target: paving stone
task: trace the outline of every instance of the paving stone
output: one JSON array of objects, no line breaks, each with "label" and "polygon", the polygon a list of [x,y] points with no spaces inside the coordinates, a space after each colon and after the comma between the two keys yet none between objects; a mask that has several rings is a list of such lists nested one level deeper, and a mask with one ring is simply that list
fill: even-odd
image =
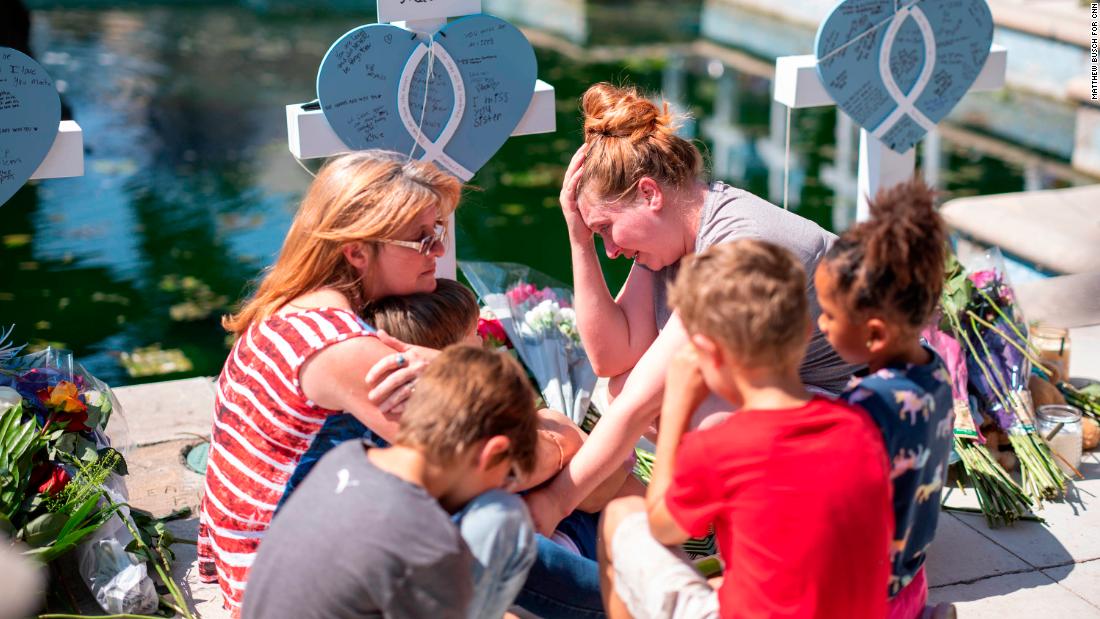
[{"label": "paving stone", "polygon": [[107,430],[117,444],[136,446],[142,446],[183,439],[193,439],[197,436],[207,437],[210,433],[213,417],[215,388],[211,378],[196,378],[117,388],[113,390],[122,407],[123,415],[111,416]]},{"label": "paving stone", "polygon": [[1100,609],[1039,571],[1006,575],[981,580],[973,583],[931,588],[929,594],[929,603],[953,602],[958,610],[958,615],[966,619],[1003,619],[1015,617],[1026,618],[1038,618],[1055,617],[1079,619],[1100,618]]},{"label": "paving stone", "polygon": [[[230,612],[223,608],[220,590],[217,584],[203,583],[198,576],[196,546],[187,544],[177,544],[172,547],[176,555],[172,568],[172,578],[179,586],[190,607],[198,617],[205,619],[228,619]],[[173,534],[180,538],[192,540],[196,539],[198,531],[198,518],[194,517],[185,520],[173,521],[168,525]]]},{"label": "paving stone", "polygon": [[929,550],[926,566],[928,580],[931,587],[974,581],[983,578],[1007,573],[1033,570],[1031,566],[998,546],[950,513],[941,513],[935,539]]},{"label": "paving stone", "polygon": [[134,506],[151,512],[159,518],[187,506],[197,515],[203,489],[204,477],[184,466],[182,454],[199,440],[192,438],[187,440],[181,440],[134,448],[127,453],[127,463],[129,474],[125,477],[130,501]]},{"label": "paving stone", "polygon": [[948,486],[944,492],[941,501],[945,506],[950,507],[969,509],[979,509],[979,505],[976,492],[971,487],[961,488],[957,486]]},{"label": "paving stone", "polygon": [[1094,533],[1100,526],[1100,511],[1066,503],[1047,504],[1039,514],[1047,520],[1047,524],[1027,521],[1021,521],[1010,527],[990,529],[981,514],[957,514],[958,519],[997,544],[1036,568],[1046,568],[1100,558],[1100,537]]},{"label": "paving stone", "polygon": [[[1095,451],[1083,452],[1081,463],[1078,469],[1085,476],[1086,480],[1082,482],[1077,482],[1078,485],[1083,485],[1088,486],[1090,482],[1100,483],[1100,455]],[[1097,493],[1093,492],[1094,496]]]},{"label": "paving stone", "polygon": [[1056,581],[1061,585],[1100,609],[1100,561],[1091,561],[1060,567],[1043,570],[1044,574]]}]

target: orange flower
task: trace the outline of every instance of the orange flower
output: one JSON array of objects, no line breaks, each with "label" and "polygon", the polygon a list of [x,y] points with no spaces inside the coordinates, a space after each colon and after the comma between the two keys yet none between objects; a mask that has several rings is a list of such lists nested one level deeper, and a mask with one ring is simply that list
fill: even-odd
[{"label": "orange flower", "polygon": [[51,411],[58,414],[55,419],[59,422],[69,421],[65,429],[70,432],[88,431],[89,427],[84,423],[88,420],[87,407],[79,397],[78,389],[74,383],[67,381],[62,381],[52,388],[48,387],[38,391],[37,395],[40,401]]},{"label": "orange flower", "polygon": [[37,395],[44,405],[51,409],[61,412],[71,413],[84,412],[86,408],[85,404],[79,399],[77,387],[74,383],[67,381],[62,381],[52,388],[48,387],[39,391]]}]

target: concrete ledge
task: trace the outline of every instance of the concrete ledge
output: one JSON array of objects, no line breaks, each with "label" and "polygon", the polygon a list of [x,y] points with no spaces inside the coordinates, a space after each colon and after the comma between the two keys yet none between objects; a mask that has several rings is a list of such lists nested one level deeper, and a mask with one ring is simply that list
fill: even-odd
[{"label": "concrete ledge", "polygon": [[[1089,22],[1087,8],[1078,4],[1076,0],[1052,0],[1023,2],[1011,0],[991,0],[989,4],[995,26],[1019,31],[1038,37],[1051,39],[1086,48],[1090,46],[1087,26]],[[801,3],[775,3],[768,0],[705,0],[705,4],[718,6],[725,5],[739,7],[815,30],[836,3],[831,0],[813,0]]]},{"label": "concrete ledge", "polygon": [[1065,274],[1086,273],[1100,269],[1100,226],[1096,225],[1097,219],[1096,205],[1100,203],[1100,184],[1065,189],[1003,194],[950,200],[943,205],[941,213],[948,224],[979,242],[1000,247],[1016,256],[1052,271]]},{"label": "concrete ledge", "polygon": [[1075,2],[1007,2],[1002,0],[989,3],[992,14],[996,25],[1040,37],[1075,45],[1087,49],[1090,45],[1088,26],[1091,21],[1088,17],[1088,8]]},{"label": "concrete ledge", "polygon": [[1069,275],[1019,283],[1014,286],[1020,306],[1028,320],[1065,328],[1082,327],[1100,324],[1100,263],[1095,272]]},{"label": "concrete ledge", "polygon": [[215,386],[212,378],[203,377],[116,388],[112,390],[122,406],[122,415],[112,415],[107,430],[118,445],[138,447],[179,440],[192,439],[209,436],[213,421]]}]

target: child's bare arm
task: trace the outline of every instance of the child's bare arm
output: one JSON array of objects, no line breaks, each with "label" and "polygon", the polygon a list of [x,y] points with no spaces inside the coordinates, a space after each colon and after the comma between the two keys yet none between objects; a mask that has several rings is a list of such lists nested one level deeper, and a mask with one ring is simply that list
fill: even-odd
[{"label": "child's bare arm", "polygon": [[565,415],[551,409],[540,409],[538,413],[539,417],[538,442],[536,448],[536,458],[535,469],[524,478],[517,491],[526,490],[537,486],[549,480],[563,468],[579,450],[586,437],[585,433]]},{"label": "child's bare arm", "polygon": [[697,356],[692,345],[688,344],[678,351],[670,364],[662,405],[654,468],[646,496],[647,511],[651,532],[658,541],[667,545],[680,544],[690,536],[672,516],[667,507],[665,496],[673,478],[673,469],[679,444],[691,420],[692,414],[709,393],[699,368]]},{"label": "child's bare arm", "polygon": [[539,532],[545,534],[552,533],[558,523],[592,493],[611,475],[620,470],[618,465],[628,457],[639,437],[643,434],[658,411],[660,394],[664,387],[664,378],[670,355],[687,341],[687,335],[675,313],[654,344],[631,373],[627,386],[606,411],[583,446],[562,472],[547,484],[526,495],[525,499]]},{"label": "child's bare arm", "polygon": [[589,513],[601,512],[611,500],[625,496],[644,496],[646,487],[632,475],[633,465],[633,460],[623,464],[620,468],[603,482],[578,505],[577,509]]}]

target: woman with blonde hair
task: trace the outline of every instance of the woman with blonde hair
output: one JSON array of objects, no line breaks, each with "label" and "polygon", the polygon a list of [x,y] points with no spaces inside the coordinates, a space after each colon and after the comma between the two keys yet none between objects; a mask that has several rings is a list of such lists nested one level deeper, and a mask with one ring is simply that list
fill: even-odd
[{"label": "woman with blonde hair", "polygon": [[[227,607],[238,617],[249,569],[290,477],[328,417],[341,411],[353,414],[376,436],[390,443],[396,435],[399,416],[416,378],[438,351],[403,344],[363,323],[357,314],[368,301],[383,297],[433,291],[436,285],[436,261],[444,253],[445,219],[454,211],[461,195],[461,183],[432,165],[384,151],[366,151],[336,157],[325,165],[312,184],[295,217],[276,263],[264,274],[254,295],[222,323],[237,338],[217,383],[216,406],[200,520],[199,568],[205,582],[219,582]],[[524,523],[530,522],[520,503],[495,506],[494,518]],[[495,540],[466,540],[481,564],[493,567],[491,557],[479,556],[477,547],[490,548]],[[531,534],[529,525],[496,528]],[[492,570],[473,570],[480,577],[493,578]],[[492,582],[479,582],[475,587],[493,587]],[[511,548],[523,546],[523,540],[516,539]]]},{"label": "woman with blonde hair", "polygon": [[[775,206],[750,193],[721,183],[703,181],[703,160],[696,146],[677,135],[667,104],[660,108],[634,89],[603,83],[590,87],[583,97],[585,142],[569,163],[560,198],[570,237],[578,328],[596,374],[612,378],[613,403],[577,454],[554,480],[525,497],[539,532],[547,536],[603,481],[615,473],[659,413],[668,362],[689,341],[680,320],[667,306],[667,287],[675,278],[681,258],[716,244],[747,237],[770,241],[794,252],[810,273],[836,237],[812,222]],[[800,370],[803,381],[824,391],[840,392],[854,370],[840,359],[815,327]],[[613,297],[604,280],[593,236],[600,235],[609,258],[625,257],[635,262],[621,291]],[[696,423],[714,424],[734,406],[712,396],[695,414]],[[528,589],[534,588],[544,560],[541,556],[528,581]],[[814,325],[820,312],[813,289],[808,292]]]}]

